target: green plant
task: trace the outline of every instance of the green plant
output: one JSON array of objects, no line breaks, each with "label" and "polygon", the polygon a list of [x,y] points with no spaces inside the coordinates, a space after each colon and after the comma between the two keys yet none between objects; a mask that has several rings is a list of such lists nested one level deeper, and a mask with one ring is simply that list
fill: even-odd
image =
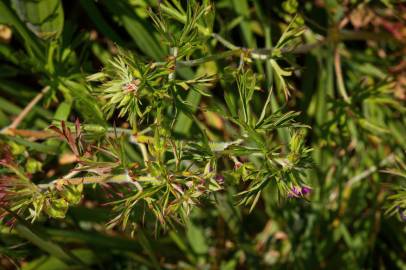
[{"label": "green plant", "polygon": [[[0,252],[17,264],[24,258],[31,262],[21,268],[33,269],[44,259],[43,269],[66,269],[72,264],[81,267],[98,267],[98,262],[109,262],[109,268],[257,269],[270,267],[303,269],[343,266],[349,268],[403,268],[406,239],[403,235],[393,239],[391,231],[401,230],[405,205],[401,179],[404,175],[404,71],[397,66],[404,44],[402,5],[384,1],[340,4],[335,1],[301,3],[297,1],[267,2],[242,0],[200,1],[79,1],[75,4],[53,0],[30,1],[0,1],[0,23],[9,25],[16,36],[17,49],[6,43],[0,43],[2,65],[0,107],[1,140],[0,171],[0,216],[5,225],[0,240],[6,246]],[[23,239],[30,241],[26,249],[15,246]],[[83,22],[74,22],[83,12],[89,17]],[[33,77],[41,92],[31,90]],[[15,252],[35,250],[32,256]],[[75,23],[84,30],[75,31]],[[381,215],[385,211],[396,215]]]}]

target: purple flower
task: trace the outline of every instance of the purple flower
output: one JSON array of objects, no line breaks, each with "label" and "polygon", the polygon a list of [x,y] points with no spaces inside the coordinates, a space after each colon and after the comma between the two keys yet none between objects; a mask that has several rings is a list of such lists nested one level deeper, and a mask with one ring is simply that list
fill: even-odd
[{"label": "purple flower", "polygon": [[297,187],[293,187],[292,189],[292,193],[297,196],[301,195],[301,193],[300,188]]},{"label": "purple flower", "polygon": [[221,175],[217,175],[215,178],[215,179],[220,185],[224,183],[224,177]]},{"label": "purple flower", "polygon": [[303,195],[310,194],[312,192],[312,188],[305,186],[304,185],[301,189],[302,196]]},{"label": "purple flower", "polygon": [[290,198],[297,197],[299,197],[301,195],[300,188],[296,187],[297,186],[292,186],[291,190],[289,191],[287,196]]},{"label": "purple flower", "polygon": [[293,198],[293,197],[297,198],[298,197],[302,197],[306,195],[311,193],[313,189],[307,186],[301,186],[303,187],[297,186],[292,186],[291,190],[289,191],[287,195],[289,198]]}]

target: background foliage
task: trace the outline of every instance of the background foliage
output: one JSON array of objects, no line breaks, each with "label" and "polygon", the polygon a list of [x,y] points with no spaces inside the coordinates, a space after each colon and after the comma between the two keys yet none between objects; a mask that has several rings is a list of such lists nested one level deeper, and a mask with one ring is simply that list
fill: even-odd
[{"label": "background foliage", "polygon": [[404,222],[406,218],[405,172],[406,24],[406,5],[398,1],[267,1],[245,0],[193,1],[0,0],[0,165],[0,267],[6,269],[329,269],[406,269],[406,242]]}]

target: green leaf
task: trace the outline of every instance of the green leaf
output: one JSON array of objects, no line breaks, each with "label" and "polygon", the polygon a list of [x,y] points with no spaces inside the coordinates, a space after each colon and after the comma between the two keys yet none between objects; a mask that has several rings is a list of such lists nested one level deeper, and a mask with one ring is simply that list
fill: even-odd
[{"label": "green leaf", "polygon": [[64,19],[64,14],[62,4],[60,0],[12,0],[12,5],[18,16],[35,35],[42,39],[57,38],[59,37],[63,29]]},{"label": "green leaf", "polygon": [[104,116],[98,104],[94,102],[94,98],[90,94],[86,86],[78,82],[70,80],[63,80],[63,84],[60,84],[59,87],[62,91],[70,93],[73,97],[73,103],[74,105],[85,119],[91,123],[95,123],[101,125],[105,125]]},{"label": "green leaf", "polygon": [[111,25],[106,21],[95,2],[96,1],[90,0],[79,0],[80,3],[87,13],[89,17],[93,22],[99,31],[104,35],[120,45],[124,43],[122,39],[117,33]]},{"label": "green leaf", "polygon": [[63,261],[68,263],[73,264],[77,263],[79,261],[74,257],[73,257],[65,251],[58,245],[54,243],[48,239],[37,234],[31,229],[28,227],[21,224],[16,224],[16,228],[19,234],[20,235],[24,238],[28,240],[41,249],[52,255],[57,258],[61,259]]},{"label": "green leaf", "polygon": [[207,244],[206,239],[204,235],[204,231],[200,228],[190,222],[187,227],[186,235],[187,235],[190,244],[194,252],[199,255],[203,255],[207,253],[209,248]]},{"label": "green leaf", "polygon": [[[74,267],[70,264],[63,261],[54,256],[42,256],[23,265],[22,270],[48,270],[52,269],[65,270],[73,269]],[[81,261],[88,265],[97,264],[95,263],[100,262],[100,258],[90,249],[72,249],[72,254],[81,259]],[[76,269],[80,267],[74,268]]]},{"label": "green leaf", "polygon": [[134,12],[132,7],[125,1],[114,2],[112,1],[103,1],[103,4],[107,6],[111,13],[115,14],[119,18],[127,32],[132,38],[136,44],[139,49],[150,57],[157,59],[162,59],[165,55],[166,49],[158,43],[156,37],[155,39],[154,31],[151,24],[147,24],[147,22],[141,18]]},{"label": "green leaf", "polygon": [[54,115],[54,120],[58,122],[63,121],[67,121],[68,119],[68,117],[71,111],[72,102],[66,101],[64,102],[62,102],[58,107]]},{"label": "green leaf", "polygon": [[234,9],[238,16],[240,16],[244,18],[244,19],[240,24],[240,28],[242,32],[246,45],[251,48],[256,48],[256,41],[254,38],[254,36],[250,26],[249,18],[249,16],[250,18],[248,1],[246,0],[231,0],[233,9]]},{"label": "green leaf", "polygon": [[58,150],[59,149],[55,146],[45,145],[47,144],[43,143],[32,142],[19,137],[10,136],[0,135],[0,138],[4,138],[8,140],[13,141],[18,144],[21,145],[25,146],[32,150],[48,154],[55,154],[59,153]]},{"label": "green leaf", "polygon": [[13,11],[5,4],[4,0],[0,0],[0,22],[12,25],[14,27],[24,40],[27,51],[33,56],[37,57],[37,60],[44,61],[45,57],[43,44],[37,39],[21,21]]}]

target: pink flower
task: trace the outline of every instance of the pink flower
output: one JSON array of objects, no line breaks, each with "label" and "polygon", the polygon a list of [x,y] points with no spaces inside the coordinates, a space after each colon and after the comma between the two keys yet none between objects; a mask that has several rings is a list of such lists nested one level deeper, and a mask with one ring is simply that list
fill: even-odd
[{"label": "pink flower", "polygon": [[217,175],[215,178],[215,179],[220,185],[224,184],[224,177],[221,175]]}]

